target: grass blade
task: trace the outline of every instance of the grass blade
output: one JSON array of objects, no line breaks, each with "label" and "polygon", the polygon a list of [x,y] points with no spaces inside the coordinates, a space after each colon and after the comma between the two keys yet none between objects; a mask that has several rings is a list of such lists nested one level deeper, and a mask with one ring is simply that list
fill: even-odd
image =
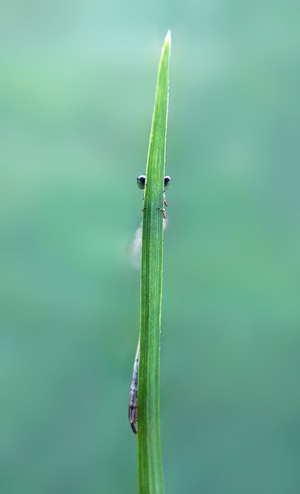
[{"label": "grass blade", "polygon": [[140,329],[140,353],[138,391],[138,481],[140,494],[160,494],[164,492],[160,429],[160,341],[162,294],[163,251],[163,213],[164,203],[163,199],[165,166],[168,107],[169,67],[171,39],[169,31],[163,45],[158,71],[155,103],[151,129],[146,171],[147,181],[145,188],[142,241]]}]

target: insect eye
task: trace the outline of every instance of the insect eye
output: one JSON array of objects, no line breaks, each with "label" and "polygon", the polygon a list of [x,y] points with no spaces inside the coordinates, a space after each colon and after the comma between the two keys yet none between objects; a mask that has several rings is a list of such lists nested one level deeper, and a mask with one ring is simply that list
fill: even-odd
[{"label": "insect eye", "polygon": [[167,188],[170,183],[172,180],[173,179],[169,176],[165,176],[164,179],[164,187]]},{"label": "insect eye", "polygon": [[144,189],[145,188],[146,180],[146,175],[139,175],[137,178],[137,185],[140,189]]}]

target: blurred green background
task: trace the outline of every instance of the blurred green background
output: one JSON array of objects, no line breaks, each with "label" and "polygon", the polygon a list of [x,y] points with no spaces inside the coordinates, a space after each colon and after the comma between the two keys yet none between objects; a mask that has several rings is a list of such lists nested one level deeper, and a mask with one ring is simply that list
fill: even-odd
[{"label": "blurred green background", "polygon": [[2,2],[0,9],[1,72],[0,83],[1,172],[0,189],[0,353],[1,402],[0,413],[0,490],[2,494],[137,493],[136,441],[127,422],[127,403],[139,321],[139,273],[131,267],[129,259],[130,244],[141,219],[142,197],[135,183],[136,175],[144,173],[160,49],[168,28],[172,31],[170,106],[166,172],[172,176],[174,184],[168,195],[169,206],[165,245],[161,388],[162,440],[166,487],[168,494],[204,492],[209,494],[298,493],[300,480],[300,359],[299,164],[300,150],[299,127],[300,47],[297,2],[239,2],[235,0],[108,2],[91,0],[29,1]]}]

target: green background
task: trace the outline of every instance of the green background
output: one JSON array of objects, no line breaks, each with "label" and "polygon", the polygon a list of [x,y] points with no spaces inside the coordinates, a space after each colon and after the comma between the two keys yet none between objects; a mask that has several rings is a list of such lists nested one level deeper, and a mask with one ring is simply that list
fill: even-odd
[{"label": "green background", "polygon": [[137,491],[136,441],[127,421],[127,403],[139,323],[139,273],[130,266],[130,244],[141,219],[142,195],[135,185],[136,175],[144,174],[160,49],[169,27],[172,32],[170,103],[166,172],[174,178],[169,194],[168,226],[166,230],[162,338],[161,408],[163,457],[167,493],[174,494],[202,492],[212,494],[297,494],[300,482],[300,364],[299,159],[300,154],[299,123],[300,52],[298,2],[217,0],[99,2],[93,0],[13,1],[0,4],[0,122],[1,156],[0,179],[0,491],[4,494],[55,494],[133,493]]}]

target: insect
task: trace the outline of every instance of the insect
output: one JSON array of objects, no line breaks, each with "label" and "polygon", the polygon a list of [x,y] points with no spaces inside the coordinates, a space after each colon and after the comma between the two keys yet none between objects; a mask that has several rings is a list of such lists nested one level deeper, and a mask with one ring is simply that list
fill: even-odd
[{"label": "insect", "polygon": [[[169,176],[165,176],[164,178],[163,201],[165,206],[168,206],[168,203],[165,196],[165,192],[166,190],[169,186],[172,181],[172,178]],[[141,190],[145,189],[146,181],[146,175],[139,175],[137,178],[137,184],[138,188],[143,189]],[[158,208],[162,213],[165,220],[167,217],[165,209],[161,208]],[[144,210],[145,209],[141,210],[144,211]]]},{"label": "insect", "polygon": [[[132,430],[135,435],[138,431],[136,425],[138,421],[138,373],[139,369],[140,347],[140,339],[138,343],[134,362],[132,378],[130,388],[128,407],[128,419]],[[164,205],[168,207],[168,203],[165,197],[165,191],[172,181],[171,176],[164,176],[164,189],[163,191]],[[139,175],[137,178],[137,184],[140,189],[145,189],[146,181],[146,175]],[[162,211],[165,220],[167,216],[165,210],[165,209],[157,208]],[[139,244],[139,250],[141,247],[141,241]]]}]

